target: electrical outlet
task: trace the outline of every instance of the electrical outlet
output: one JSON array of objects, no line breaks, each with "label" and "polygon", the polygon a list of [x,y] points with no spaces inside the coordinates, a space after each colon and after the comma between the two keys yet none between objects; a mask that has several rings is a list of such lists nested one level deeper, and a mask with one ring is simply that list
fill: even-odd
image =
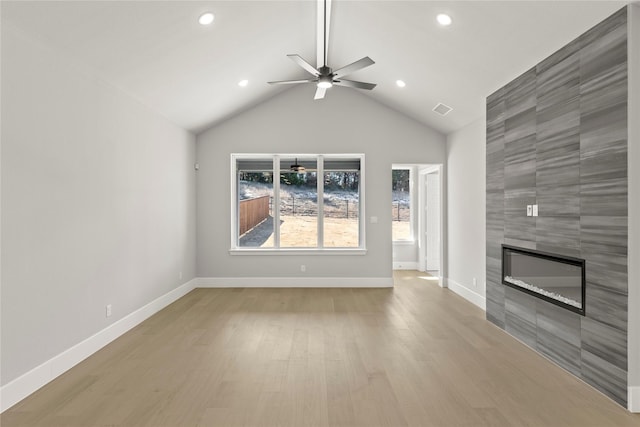
[{"label": "electrical outlet", "polygon": [[536,203],[534,206],[533,204],[532,211],[532,216],[537,217],[538,215],[538,206]]},{"label": "electrical outlet", "polygon": [[111,304],[107,304],[105,308],[105,313],[106,317],[110,317],[112,314],[112,306]]},{"label": "electrical outlet", "polygon": [[473,286],[476,287],[477,287],[477,280],[474,276],[473,278]]},{"label": "electrical outlet", "polygon": [[533,214],[533,205],[527,205],[527,216],[532,216]]},{"label": "electrical outlet", "polygon": [[370,223],[374,224],[377,223],[378,223],[378,217],[376,216],[372,216],[370,219]]},{"label": "electrical outlet", "polygon": [[306,265],[301,265],[300,267],[300,271],[302,272],[306,272]]}]

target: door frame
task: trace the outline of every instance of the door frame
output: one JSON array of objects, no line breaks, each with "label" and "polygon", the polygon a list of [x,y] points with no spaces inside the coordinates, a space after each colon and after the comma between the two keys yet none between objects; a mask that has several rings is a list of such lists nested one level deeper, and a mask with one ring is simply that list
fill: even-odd
[{"label": "door frame", "polygon": [[443,268],[445,264],[444,241],[444,189],[443,168],[443,164],[434,164],[419,169],[418,186],[418,196],[419,200],[418,205],[419,218],[418,223],[418,236],[419,256],[418,265],[420,271],[426,271],[426,218],[425,211],[427,207],[426,186],[426,174],[437,173],[439,178],[438,182],[439,192],[438,202],[439,218],[439,253],[440,251],[438,270],[438,283],[440,287],[444,287],[443,275],[444,276]]}]

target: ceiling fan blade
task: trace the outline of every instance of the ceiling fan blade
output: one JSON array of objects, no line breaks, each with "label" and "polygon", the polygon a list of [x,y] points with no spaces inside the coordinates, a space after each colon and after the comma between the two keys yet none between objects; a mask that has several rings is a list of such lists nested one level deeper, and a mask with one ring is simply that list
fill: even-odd
[{"label": "ceiling fan blade", "polygon": [[272,85],[281,84],[294,84],[305,83],[316,82],[316,80],[312,79],[307,79],[303,80],[295,80],[277,81],[267,82],[267,83]]},{"label": "ceiling fan blade", "polygon": [[343,79],[339,79],[341,80],[334,80],[334,84],[337,85],[351,87],[360,89],[371,90],[377,86],[376,84],[369,83],[349,80]]},{"label": "ceiling fan blade", "polygon": [[325,95],[326,91],[326,88],[322,88],[318,87],[315,94],[314,99],[314,100],[323,99]]},{"label": "ceiling fan blade", "polygon": [[296,54],[289,54],[288,57],[308,72],[317,77],[320,73],[310,64],[306,61],[300,56]]},{"label": "ceiling fan blade", "polygon": [[371,65],[375,63],[372,59],[367,56],[357,61],[343,67],[333,72],[335,76],[340,76],[347,75],[366,67]]}]

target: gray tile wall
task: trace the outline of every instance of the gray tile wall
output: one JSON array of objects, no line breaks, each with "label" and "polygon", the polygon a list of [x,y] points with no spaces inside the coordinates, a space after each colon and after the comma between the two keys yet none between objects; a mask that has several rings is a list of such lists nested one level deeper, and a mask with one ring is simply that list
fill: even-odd
[{"label": "gray tile wall", "polygon": [[[616,13],[487,98],[487,319],[626,407],[627,397],[627,48],[627,9],[623,8]],[[501,243],[586,259],[586,316],[579,315],[501,284]],[[539,217],[526,217],[526,205],[538,203]]]}]

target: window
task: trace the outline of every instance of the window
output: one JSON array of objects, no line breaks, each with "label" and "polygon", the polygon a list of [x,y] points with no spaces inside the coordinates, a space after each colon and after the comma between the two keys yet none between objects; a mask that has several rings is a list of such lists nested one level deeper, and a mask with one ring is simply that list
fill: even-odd
[{"label": "window", "polygon": [[392,170],[392,235],[393,241],[409,241],[413,240],[413,235],[411,217],[411,181],[412,177],[411,168],[405,167],[396,167],[394,166]]},{"label": "window", "polygon": [[232,154],[232,224],[231,251],[237,253],[263,251],[298,251],[307,252],[315,250],[326,251],[364,249],[364,224],[359,220],[362,216],[363,173],[364,155],[254,155]]}]

